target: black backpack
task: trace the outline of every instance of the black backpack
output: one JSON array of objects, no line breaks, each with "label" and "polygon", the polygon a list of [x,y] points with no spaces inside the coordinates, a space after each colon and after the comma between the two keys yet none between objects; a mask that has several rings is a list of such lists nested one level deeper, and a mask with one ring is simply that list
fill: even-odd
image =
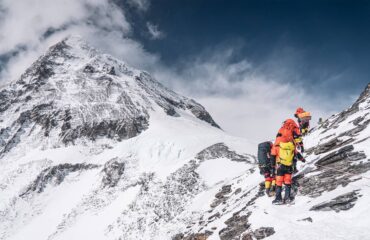
[{"label": "black backpack", "polygon": [[268,141],[266,142],[260,143],[258,146],[258,151],[257,155],[258,159],[258,164],[260,168],[265,168],[263,167],[270,166],[271,164],[270,159],[270,155],[272,143]]}]

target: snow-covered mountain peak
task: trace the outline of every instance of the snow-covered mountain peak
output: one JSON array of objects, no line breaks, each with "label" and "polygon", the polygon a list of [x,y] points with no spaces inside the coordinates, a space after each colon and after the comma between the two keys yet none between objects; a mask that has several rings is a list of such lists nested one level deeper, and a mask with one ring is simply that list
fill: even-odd
[{"label": "snow-covered mountain peak", "polygon": [[125,63],[106,54],[101,53],[90,46],[79,37],[69,37],[54,45],[22,74],[20,78],[4,88],[0,93],[0,116],[4,120],[0,125],[4,130],[0,135],[0,149],[7,152],[20,141],[20,137],[27,135],[32,136],[40,142],[48,136],[48,144],[72,143],[76,140],[87,139],[94,140],[100,137],[106,137],[120,140],[136,136],[148,128],[151,115],[164,113],[170,117],[179,117],[187,112],[195,118],[202,120],[213,126],[218,127],[209,114],[201,105],[166,88],[145,72],[128,67]]}]

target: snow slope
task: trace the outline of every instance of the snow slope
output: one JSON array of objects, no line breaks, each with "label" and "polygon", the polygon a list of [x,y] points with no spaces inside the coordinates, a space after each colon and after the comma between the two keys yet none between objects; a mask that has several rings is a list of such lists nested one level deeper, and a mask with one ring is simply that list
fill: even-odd
[{"label": "snow slope", "polygon": [[288,237],[299,239],[370,239],[369,221],[366,217],[369,213],[369,154],[370,85],[352,107],[328,119],[305,138],[307,163],[299,167],[294,186],[297,193],[295,205],[273,206],[270,198],[265,196],[260,184],[263,179],[259,174],[254,155],[257,146],[244,139],[232,137],[223,132],[204,108],[193,100],[179,95],[161,85],[147,73],[131,68],[124,63],[92,48],[78,37],[70,37],[52,47],[17,80],[0,90],[0,215],[0,239],[159,239],[189,240],[214,239],[280,239]]},{"label": "snow slope", "polygon": [[272,199],[264,195],[261,183],[262,178],[257,171],[251,174],[247,172],[224,184],[219,189],[217,195],[202,193],[204,214],[196,221],[183,233],[178,235],[178,240],[186,236],[192,236],[186,239],[261,239],[265,238],[274,239],[370,239],[370,221],[368,217],[370,213],[370,162],[369,158],[370,134],[370,83],[359,98],[351,107],[340,113],[333,116],[311,131],[309,135],[305,137],[306,157],[307,162],[299,165],[300,172],[294,178],[294,188],[297,193],[294,205],[288,205],[276,206],[271,204]]}]

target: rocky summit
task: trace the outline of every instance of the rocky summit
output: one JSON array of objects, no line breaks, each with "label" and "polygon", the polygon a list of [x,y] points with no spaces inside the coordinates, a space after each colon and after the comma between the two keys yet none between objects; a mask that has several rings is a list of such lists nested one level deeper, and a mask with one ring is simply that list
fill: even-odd
[{"label": "rocky summit", "polygon": [[256,162],[257,143],[228,135],[217,124],[203,106],[166,88],[146,72],[135,69],[118,60],[95,49],[78,37],[70,37],[54,45],[17,79],[2,88],[0,94],[0,239],[26,239],[55,240],[59,239],[166,240],[184,240],[317,239],[368,239],[370,235],[369,221],[370,179],[370,84],[351,107],[331,117],[317,126],[304,138],[306,163],[298,165],[299,172],[294,176],[294,204],[277,206],[271,204],[272,199],[266,196]]}]

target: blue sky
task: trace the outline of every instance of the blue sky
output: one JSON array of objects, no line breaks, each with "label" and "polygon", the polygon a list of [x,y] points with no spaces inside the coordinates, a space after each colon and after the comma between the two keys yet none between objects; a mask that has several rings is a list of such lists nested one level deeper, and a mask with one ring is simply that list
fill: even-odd
[{"label": "blue sky", "polygon": [[[158,53],[167,65],[178,65],[187,58],[191,58],[199,52],[210,51],[214,48],[225,46],[233,46],[239,49],[233,56],[235,61],[245,58],[262,71],[275,71],[273,64],[280,59],[283,68],[287,69],[289,75],[284,81],[296,82],[306,88],[317,91],[319,86],[320,93],[329,95],[338,94],[355,94],[362,90],[369,81],[370,39],[370,1],[364,1],[276,1],[257,0],[253,1],[225,1],[217,0],[213,1],[199,0],[177,1],[152,1],[151,5],[146,14],[133,14],[131,20],[138,26],[134,36],[142,42],[148,51]],[[159,29],[165,33],[165,37],[155,41],[147,37],[142,27],[147,21],[151,21],[157,25]]]},{"label": "blue sky", "polygon": [[161,0],[23,0],[0,0],[0,78],[2,84],[16,78],[51,45],[71,34],[81,35],[92,45],[125,61],[132,66],[146,70],[167,86],[202,103],[224,129],[232,134],[250,138],[260,141],[273,137],[281,122],[292,115],[296,107],[301,106],[313,112],[315,122],[320,117],[326,117],[347,107],[353,102],[369,81],[370,39],[370,1],[314,0],[310,1],[256,0],[225,1],[217,0],[189,0],[183,1]]}]

